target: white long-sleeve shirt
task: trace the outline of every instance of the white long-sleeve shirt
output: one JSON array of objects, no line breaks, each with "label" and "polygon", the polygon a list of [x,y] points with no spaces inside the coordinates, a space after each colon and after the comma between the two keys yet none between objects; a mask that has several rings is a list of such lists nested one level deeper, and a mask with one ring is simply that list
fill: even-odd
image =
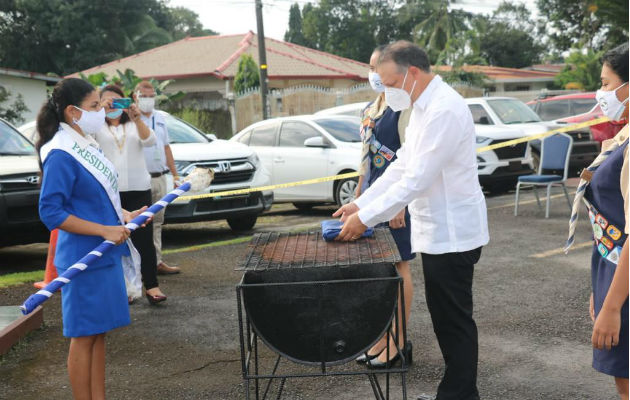
[{"label": "white long-sleeve shirt", "polygon": [[487,244],[489,240],[486,204],[478,179],[477,170],[475,132],[472,116],[463,98],[439,77],[435,76],[413,105],[413,109],[406,132],[406,140],[397,153],[397,160],[391,164],[382,176],[354,202],[360,209],[358,215],[363,224],[371,226],[390,220],[407,205],[411,218],[411,237],[412,251],[430,254],[439,254],[468,251]]},{"label": "white long-sleeve shirt", "polygon": [[[123,192],[128,191],[142,191],[151,189],[151,178],[146,165],[143,148],[154,145],[156,138],[153,130],[149,127],[151,131],[150,135],[147,139],[141,140],[135,122],[129,121],[124,124],[120,124],[116,126],[104,124],[100,132],[96,133],[96,139],[105,155],[114,165],[118,173],[118,183],[119,191]],[[117,147],[121,144],[121,148]]]}]

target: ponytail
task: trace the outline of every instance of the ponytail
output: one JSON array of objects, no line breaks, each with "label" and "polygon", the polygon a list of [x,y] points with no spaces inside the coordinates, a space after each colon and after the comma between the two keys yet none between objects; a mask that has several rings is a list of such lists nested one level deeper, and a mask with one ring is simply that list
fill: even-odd
[{"label": "ponytail", "polygon": [[68,105],[79,106],[88,94],[92,93],[96,89],[89,83],[81,79],[73,78],[68,78],[61,81],[56,84],[48,101],[43,104],[37,116],[36,124],[39,138],[36,144],[36,148],[39,154],[41,147],[51,140],[59,129],[60,122],[66,122],[64,112]]},{"label": "ponytail", "polygon": [[42,146],[52,139],[52,138],[58,130],[62,117],[52,96],[51,96],[48,101],[44,103],[38,114],[36,122],[36,126],[38,134],[38,139],[36,143],[36,148],[38,153]]}]

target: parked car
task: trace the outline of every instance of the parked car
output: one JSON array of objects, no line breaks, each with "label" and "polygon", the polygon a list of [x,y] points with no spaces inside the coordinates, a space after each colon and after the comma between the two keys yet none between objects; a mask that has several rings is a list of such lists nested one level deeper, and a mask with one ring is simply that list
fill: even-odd
[{"label": "parked car", "polygon": [[17,131],[14,127],[0,118],[0,246],[4,246],[37,242],[48,240],[48,231],[39,219],[38,208],[40,171],[34,145]]},{"label": "parked car", "polygon": [[[248,145],[260,156],[263,164],[271,173],[272,184],[286,183],[357,171],[360,162],[361,142],[359,134],[360,118],[348,116],[305,115],[277,118],[258,122],[249,126],[229,140]],[[309,208],[316,204],[326,203],[347,204],[353,200],[357,182],[356,178],[278,189],[274,191],[274,200],[278,202],[291,202],[298,208]]]},{"label": "parked car", "polygon": [[[513,188],[519,175],[523,175],[533,172],[533,161],[531,152],[526,142],[515,146],[489,151],[479,154],[477,158],[479,179],[484,188],[491,191],[500,191],[509,187]],[[513,127],[501,126],[503,127],[489,126],[485,121],[475,117],[475,124],[478,148],[526,136],[523,130]],[[322,110],[314,114],[318,116],[345,115],[361,115],[362,110],[370,103],[360,102]],[[475,110],[474,106],[471,111]]]},{"label": "parked car", "polygon": [[[163,111],[156,111],[164,117],[169,132],[170,144],[178,174],[183,178],[195,167],[211,168],[216,175],[210,187],[200,192],[186,194],[199,194],[270,185],[270,174],[261,163],[257,155],[245,145],[218,139],[213,134],[205,134],[192,125]],[[253,228],[259,215],[270,208],[273,202],[273,193],[268,191],[241,195],[179,201],[167,205],[165,213],[165,223],[180,223],[226,219],[231,229],[239,231]],[[34,121],[20,127],[21,131],[32,136],[36,135]],[[172,175],[167,174],[168,187],[173,187]]]},{"label": "parked car", "polygon": [[[260,161],[257,154],[245,145],[217,139],[205,134],[192,125],[163,111],[156,111],[163,115],[169,132],[170,144],[178,174],[184,178],[195,167],[211,168],[214,172],[214,179],[210,187],[196,194],[200,194],[269,185],[271,181],[269,172]],[[259,214],[271,208],[273,201],[273,192],[265,191],[239,195],[173,202],[166,208],[165,223],[202,221],[226,219],[230,227],[237,231],[253,229]],[[167,174],[168,186],[172,187],[172,176]]]},{"label": "parked car", "polygon": [[[521,129],[526,135],[530,136],[559,128],[562,124],[552,121],[544,121],[530,108],[524,103],[518,99],[506,97],[479,97],[465,99],[473,115],[475,124],[482,125],[492,125],[513,127]],[[566,132],[573,137],[573,145],[570,162],[570,169],[579,170],[589,165],[600,152],[600,145],[590,135],[586,135],[580,131]],[[540,150],[540,140],[530,142],[535,166],[539,158]]]},{"label": "parked car", "polygon": [[370,102],[360,102],[358,103],[353,103],[334,107],[321,110],[313,114],[319,116],[325,116],[340,115],[351,116],[362,117],[362,113],[365,108]]},{"label": "parked car", "polygon": [[[493,192],[499,192],[514,188],[519,176],[534,173],[534,166],[530,146],[525,142],[510,146],[487,151],[477,154],[479,180],[484,189]],[[475,125],[477,148],[501,143],[510,140],[525,137],[523,130],[508,127],[484,125]]]},{"label": "parked car", "polygon": [[589,93],[578,93],[547,97],[530,101],[526,103],[532,110],[538,114],[543,121],[552,121],[567,117],[590,112],[597,104],[594,91]]},{"label": "parked car", "polygon": [[[539,99],[528,102],[527,105],[540,115],[541,119],[546,120],[554,120],[559,123],[564,124],[575,124],[587,121],[604,116],[603,112],[597,103],[595,96],[595,92],[588,92],[550,97],[543,99]],[[590,134],[595,141],[601,142],[607,139],[614,137],[625,125],[627,120],[606,122],[581,129],[582,135],[586,135]]]}]

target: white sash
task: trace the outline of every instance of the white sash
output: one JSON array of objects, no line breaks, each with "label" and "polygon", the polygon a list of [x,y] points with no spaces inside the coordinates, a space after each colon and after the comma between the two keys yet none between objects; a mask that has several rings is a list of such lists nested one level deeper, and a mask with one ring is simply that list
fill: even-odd
[{"label": "white sash", "polygon": [[[100,184],[106,192],[111,203],[118,216],[120,223],[124,225],[124,221],[118,188],[117,173],[114,166],[105,156],[99,148],[87,144],[83,149],[73,138],[71,133],[62,124],[54,137],[40,149],[42,165],[52,150],[61,150],[70,155],[90,173]],[[122,261],[128,296],[136,298],[141,296],[140,255],[129,238],[126,243],[130,251],[130,256],[123,256]]]}]

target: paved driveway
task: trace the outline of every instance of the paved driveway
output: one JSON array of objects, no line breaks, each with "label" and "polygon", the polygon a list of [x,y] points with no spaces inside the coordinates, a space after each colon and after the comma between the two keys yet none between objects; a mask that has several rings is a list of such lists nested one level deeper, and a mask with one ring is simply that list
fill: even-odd
[{"label": "paved driveway", "polygon": [[[560,251],[566,236],[569,209],[563,197],[553,198],[551,219],[544,219],[544,212],[538,210],[531,194],[525,194],[522,215],[513,218],[512,195],[488,198],[491,243],[485,248],[475,276],[474,293],[480,344],[479,387],[483,399],[614,399],[615,393],[613,379],[595,372],[590,366],[591,356],[590,338],[591,324],[588,314],[589,280],[589,228],[583,217],[577,235],[578,248],[566,256]],[[107,340],[107,390],[110,399],[244,399],[244,391],[241,377],[235,287],[241,275],[234,271],[237,261],[245,252],[247,237],[233,235],[225,223],[199,223],[188,225],[172,225],[165,228],[166,261],[183,269],[182,275],[160,277],[162,288],[169,297],[164,306],[151,308],[144,299],[131,306],[132,325],[110,333]],[[68,399],[70,392],[65,366],[68,342],[61,335],[59,296],[55,296],[45,307],[45,328],[34,333],[0,360],[0,399]],[[411,399],[420,392],[434,392],[442,372],[443,365],[425,303],[420,260],[413,262],[415,294],[409,327],[410,337],[414,344],[414,363],[409,374],[408,387]],[[289,380],[285,387],[285,399],[366,399],[372,395],[367,379],[354,377]],[[313,228],[334,209],[324,207],[308,212],[298,211],[287,205],[274,207],[257,225],[257,230],[288,230]],[[45,251],[38,245],[0,250],[0,260],[20,260],[34,267],[42,264]],[[18,304],[33,291],[29,284],[0,290],[0,305]],[[265,367],[272,361],[272,354],[263,351]]]}]

